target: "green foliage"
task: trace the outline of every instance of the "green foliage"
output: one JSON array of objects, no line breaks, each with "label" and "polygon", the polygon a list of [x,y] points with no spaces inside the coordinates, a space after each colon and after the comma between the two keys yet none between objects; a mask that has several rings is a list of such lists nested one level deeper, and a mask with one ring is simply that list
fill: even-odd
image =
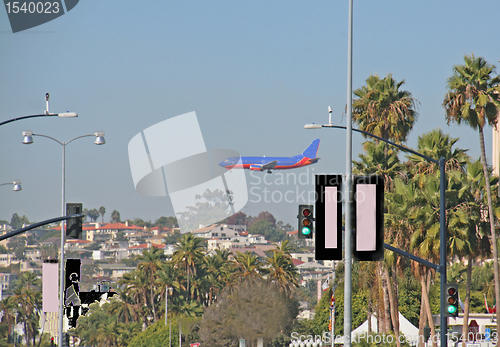
[{"label": "green foliage", "polygon": [[[170,340],[173,347],[179,347],[179,325],[181,326],[183,346],[189,346],[189,343],[199,342],[198,331],[200,318],[173,317],[169,319],[166,327],[163,319],[148,327],[148,328],[131,339],[128,345],[130,347],[140,347],[144,346],[159,347],[163,347],[170,344]],[[171,326],[172,335],[168,334]]]},{"label": "green foliage", "polygon": [[411,275],[411,271],[408,267],[407,269],[405,269],[404,277],[400,279],[399,284],[398,298],[399,300],[399,309],[402,315],[415,326],[418,327],[419,321],[420,306],[421,296],[421,288],[419,282]]},{"label": "green foliage", "polygon": [[154,224],[157,225],[161,225],[166,228],[172,229],[174,228],[178,228],[177,218],[171,216],[169,217],[162,216],[156,220]]},{"label": "green foliage", "polygon": [[294,298],[283,294],[276,285],[262,281],[246,280],[233,289],[227,289],[221,294],[218,305],[213,305],[207,308],[200,323],[200,336],[204,345],[213,346],[234,346],[240,338],[250,341],[254,341],[261,336],[265,341],[270,341],[284,334],[291,333],[292,322],[298,312],[298,301]]},{"label": "green foliage", "polygon": [[14,213],[11,219],[10,226],[15,230],[22,228],[24,224],[28,225],[31,224],[28,218],[24,215],[22,217],[20,216],[16,213]]},{"label": "green foliage", "polygon": [[275,225],[272,224],[268,219],[262,219],[252,224],[253,225],[247,230],[251,234],[260,234],[264,236],[268,241],[274,242],[278,242],[286,239],[287,237],[286,232],[280,229],[277,229]]}]

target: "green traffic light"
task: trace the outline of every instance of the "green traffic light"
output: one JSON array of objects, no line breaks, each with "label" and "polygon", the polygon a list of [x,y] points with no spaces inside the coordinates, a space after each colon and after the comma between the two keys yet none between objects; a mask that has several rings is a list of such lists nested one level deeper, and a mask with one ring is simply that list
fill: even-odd
[{"label": "green traffic light", "polygon": [[311,233],[311,229],[306,227],[303,227],[301,231],[303,235],[309,235]]},{"label": "green traffic light", "polygon": [[453,314],[457,311],[457,308],[455,306],[451,305],[450,304],[447,308],[448,313]]}]

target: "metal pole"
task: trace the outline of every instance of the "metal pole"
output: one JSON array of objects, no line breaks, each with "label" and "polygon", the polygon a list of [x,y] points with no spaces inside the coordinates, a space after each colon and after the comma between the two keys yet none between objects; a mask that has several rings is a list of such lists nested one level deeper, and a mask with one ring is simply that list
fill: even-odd
[{"label": "metal pole", "polygon": [[[61,223],[61,252],[60,259],[61,257],[60,266],[60,284],[59,323],[59,340],[58,346],[63,346],[63,329],[64,307],[64,289],[65,281],[64,256],[65,234],[65,219]],[[66,215],[65,210],[65,142],[62,145],[62,208],[62,216]]]},{"label": "metal pole", "polygon": [[352,237],[351,224],[351,205],[352,183],[352,51],[353,29],[353,0],[349,0],[348,58],[347,103],[347,123],[346,146],[346,192],[344,201],[346,206],[345,223],[345,278],[344,301],[344,346],[351,347],[351,309],[352,305],[351,301],[352,291],[352,266],[351,262],[352,256],[351,241]]},{"label": "metal pole", "polygon": [[[335,333],[335,311],[336,305],[331,311],[331,320],[332,324],[331,335],[331,346],[334,347],[335,336],[334,331]],[[335,290],[336,286],[335,281],[336,277],[335,266],[335,261],[332,261],[332,269],[333,267],[332,276],[332,294],[335,299]]]},{"label": "metal pole", "polygon": [[447,347],[447,318],[444,313],[445,311],[445,285],[447,281],[446,260],[446,221],[445,198],[446,185],[445,172],[445,160],[442,156],[439,160],[440,170],[440,308],[441,314],[440,318],[441,320],[440,324],[441,328],[440,333],[441,347]]},{"label": "metal pole", "polygon": [[170,322],[169,331],[169,347],[171,347],[171,323],[173,322]]}]

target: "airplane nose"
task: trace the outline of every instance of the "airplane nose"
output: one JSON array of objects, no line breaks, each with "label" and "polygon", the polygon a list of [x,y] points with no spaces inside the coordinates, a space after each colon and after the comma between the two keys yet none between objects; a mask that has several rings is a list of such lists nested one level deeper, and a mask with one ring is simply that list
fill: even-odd
[{"label": "airplane nose", "polygon": [[225,160],[220,162],[219,161],[219,165],[223,167],[226,167],[228,164],[227,160]]}]

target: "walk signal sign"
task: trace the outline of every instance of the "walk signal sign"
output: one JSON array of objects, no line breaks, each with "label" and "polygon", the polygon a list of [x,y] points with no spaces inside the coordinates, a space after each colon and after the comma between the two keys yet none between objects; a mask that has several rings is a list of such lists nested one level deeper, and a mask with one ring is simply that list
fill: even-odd
[{"label": "walk signal sign", "polygon": [[298,232],[298,237],[301,239],[312,239],[313,235],[313,227],[314,223],[313,210],[313,205],[299,205],[299,212],[298,219],[299,217]]},{"label": "walk signal sign", "polygon": [[352,213],[351,217],[354,234],[354,239],[352,243],[352,250],[354,259],[361,261],[376,261],[383,260],[384,256],[384,247],[383,243],[384,239],[384,180],[383,176],[371,175],[373,176],[355,176],[353,179],[353,188]]},{"label": "walk signal sign", "polygon": [[446,305],[444,315],[447,317],[457,317],[459,313],[459,304],[458,289],[458,285],[456,284],[446,284],[445,287]]},{"label": "walk signal sign", "polygon": [[316,197],[315,210],[316,215],[315,222],[315,260],[342,260],[342,175],[315,175],[315,193]]}]

